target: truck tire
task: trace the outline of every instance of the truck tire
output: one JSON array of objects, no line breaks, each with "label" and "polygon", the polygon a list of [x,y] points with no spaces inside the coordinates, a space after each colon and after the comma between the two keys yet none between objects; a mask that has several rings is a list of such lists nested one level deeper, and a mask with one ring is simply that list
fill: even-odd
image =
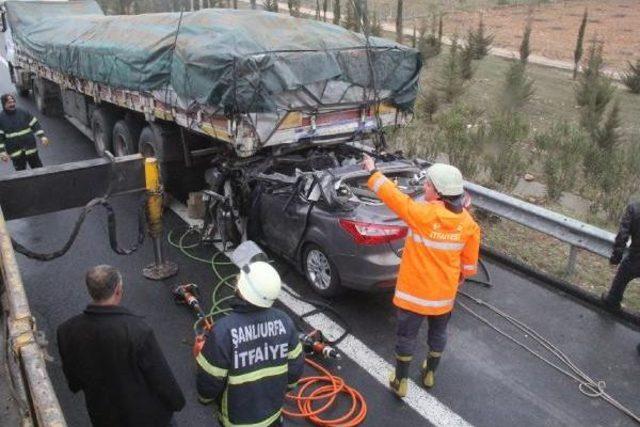
[{"label": "truck tire", "polygon": [[185,190],[182,184],[185,174],[185,167],[181,147],[179,131],[174,126],[155,123],[149,123],[143,128],[139,138],[138,149],[140,153],[145,157],[155,157],[158,161],[160,169],[160,180],[167,192],[181,200],[185,200]]},{"label": "truck tire", "polygon": [[138,141],[140,136],[141,130],[140,126],[135,123],[135,122],[123,119],[116,122],[113,128],[113,134],[112,138],[113,144],[113,154],[117,157],[133,154],[138,152]]},{"label": "truck tire", "polygon": [[32,84],[33,94],[36,106],[39,112],[45,116],[59,117],[62,113],[62,103],[58,85],[41,78],[35,78]]},{"label": "truck tire", "polygon": [[179,132],[174,126],[157,123],[149,123],[141,130],[138,147],[141,154],[145,157],[155,157],[161,163],[177,161],[180,162],[184,160],[182,152]]},{"label": "truck tire", "polygon": [[30,90],[30,84],[25,85],[21,75],[19,75],[19,72],[15,69],[11,63],[8,64],[11,80],[14,84],[16,92],[20,97],[28,97]]},{"label": "truck tire", "polygon": [[116,118],[115,114],[102,107],[98,107],[93,110],[91,117],[91,128],[95,150],[97,155],[101,157],[104,156],[105,151],[113,152],[113,134]]},{"label": "truck tire", "polygon": [[28,87],[23,87],[20,83],[16,82],[14,84],[16,92],[19,96],[25,98],[29,96],[30,90]]}]

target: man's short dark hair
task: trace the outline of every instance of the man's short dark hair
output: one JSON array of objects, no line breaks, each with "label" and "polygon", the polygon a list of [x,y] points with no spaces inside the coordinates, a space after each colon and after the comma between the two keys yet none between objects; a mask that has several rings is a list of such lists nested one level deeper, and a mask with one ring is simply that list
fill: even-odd
[{"label": "man's short dark hair", "polygon": [[92,299],[97,302],[105,300],[111,297],[114,293],[118,284],[122,281],[122,277],[119,271],[114,267],[107,265],[99,265],[89,269],[86,274],[86,285],[89,293]]}]

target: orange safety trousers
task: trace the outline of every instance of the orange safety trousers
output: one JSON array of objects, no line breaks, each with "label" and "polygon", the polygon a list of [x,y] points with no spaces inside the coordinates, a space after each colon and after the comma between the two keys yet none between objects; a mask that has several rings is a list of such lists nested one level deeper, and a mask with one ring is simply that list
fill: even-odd
[{"label": "orange safety trousers", "polygon": [[388,207],[398,215],[409,227],[398,275],[393,302],[398,307],[423,315],[440,315],[452,311],[457,290],[462,278],[476,274],[480,242],[480,228],[466,209],[459,213],[455,213],[447,209],[441,201],[429,202],[415,201],[401,191],[380,172],[375,172],[369,180],[368,185]]}]

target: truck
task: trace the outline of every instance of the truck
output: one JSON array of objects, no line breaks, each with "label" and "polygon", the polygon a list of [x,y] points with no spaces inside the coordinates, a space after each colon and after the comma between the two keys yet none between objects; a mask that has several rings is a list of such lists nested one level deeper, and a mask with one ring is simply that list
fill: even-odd
[{"label": "truck", "polygon": [[99,156],[108,150],[117,156],[138,152],[158,157],[161,162],[181,162],[190,167],[195,159],[221,152],[240,158],[250,157],[261,151],[302,143],[327,143],[366,138],[383,127],[404,125],[409,120],[416,95],[421,62],[415,50],[393,42],[352,32],[331,24],[255,10],[207,9],[195,12],[116,16],[106,16],[93,0],[75,1],[7,1],[2,4],[2,22],[11,77],[19,94],[25,96],[32,92],[37,107],[45,115],[62,115],[92,139]]},{"label": "truck", "polygon": [[[183,198],[188,192],[207,188],[224,199],[215,215],[215,230],[237,239],[246,234],[256,186],[267,178],[271,187],[292,186],[298,174],[329,170],[325,194],[339,188],[341,183],[330,183],[333,169],[356,164],[362,146],[378,148],[384,147],[384,129],[406,125],[411,120],[422,65],[419,51],[385,39],[358,33],[328,23],[257,10],[207,9],[191,12],[114,16],[105,15],[96,1],[6,1],[0,7],[10,75],[19,96],[32,95],[41,114],[64,117],[93,141],[98,156],[108,151],[117,157],[138,152],[159,161],[163,183],[169,192]],[[388,264],[395,268],[397,255]]]}]

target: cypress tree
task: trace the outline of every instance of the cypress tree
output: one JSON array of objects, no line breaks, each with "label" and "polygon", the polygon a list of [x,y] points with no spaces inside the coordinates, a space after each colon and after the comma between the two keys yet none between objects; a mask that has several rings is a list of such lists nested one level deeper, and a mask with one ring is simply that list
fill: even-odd
[{"label": "cypress tree", "polygon": [[581,24],[579,28],[577,39],[576,46],[574,53],[574,62],[573,79],[576,80],[578,70],[578,66],[583,54],[583,43],[586,27],[588,16],[588,10],[585,8]]},{"label": "cypress tree", "polygon": [[637,60],[635,66],[630,62],[628,62],[629,69],[622,77],[622,81],[632,94],[640,94],[640,60]]},{"label": "cypress tree", "polygon": [[333,5],[333,24],[338,25],[340,25],[341,21],[341,7],[340,0],[334,0]]},{"label": "cypress tree", "polygon": [[404,38],[403,29],[403,0],[397,0],[396,23],[396,40],[398,43],[402,43]]},{"label": "cypress tree", "polygon": [[532,29],[532,20],[530,16],[527,20],[523,36],[523,39],[521,43],[519,51],[520,55],[520,62],[523,64],[527,64],[530,51],[530,37]]}]

